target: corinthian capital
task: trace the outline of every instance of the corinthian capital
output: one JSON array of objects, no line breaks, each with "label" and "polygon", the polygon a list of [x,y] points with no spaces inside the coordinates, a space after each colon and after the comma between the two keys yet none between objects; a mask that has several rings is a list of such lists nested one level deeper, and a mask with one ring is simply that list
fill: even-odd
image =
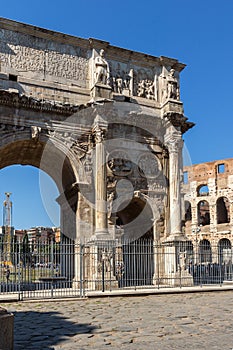
[{"label": "corinthian capital", "polygon": [[105,130],[100,127],[99,124],[96,124],[93,130],[94,137],[96,145],[97,143],[101,143],[104,140],[105,136]]},{"label": "corinthian capital", "polygon": [[169,151],[169,153],[179,153],[183,146],[183,141],[180,133],[176,132],[178,133],[172,133],[171,135],[167,135],[167,137],[165,137],[165,143]]}]

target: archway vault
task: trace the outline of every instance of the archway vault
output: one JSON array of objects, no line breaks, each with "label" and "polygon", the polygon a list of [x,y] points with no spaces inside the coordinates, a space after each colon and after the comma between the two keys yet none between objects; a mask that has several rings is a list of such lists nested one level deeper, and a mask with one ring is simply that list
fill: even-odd
[{"label": "archway vault", "polygon": [[28,134],[24,131],[14,134],[1,137],[0,158],[0,169],[14,165],[27,165],[35,167],[42,170],[52,178],[56,185],[59,193],[59,196],[57,200],[60,206],[60,226],[61,230],[66,236],[69,231],[68,237],[75,239],[77,234],[76,229],[76,216],[78,196],[78,189],[77,184],[80,180],[80,173],[82,177],[84,173],[81,163],[70,150],[71,149],[58,139],[46,137],[43,135],[38,139],[35,140],[28,137]]}]

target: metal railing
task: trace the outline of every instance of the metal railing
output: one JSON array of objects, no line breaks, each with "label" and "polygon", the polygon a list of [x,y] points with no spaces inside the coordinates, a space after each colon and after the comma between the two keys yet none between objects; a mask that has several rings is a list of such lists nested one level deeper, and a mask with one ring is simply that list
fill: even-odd
[{"label": "metal railing", "polygon": [[32,242],[12,240],[10,252],[6,247],[4,241],[0,241],[0,295],[7,294],[17,295],[19,299],[29,298],[34,299],[74,297],[82,297],[91,291],[109,291],[127,289],[169,288],[189,286],[216,285],[221,285],[226,282],[233,282],[232,247],[217,246],[217,247],[206,246],[193,247],[192,242],[160,243],[147,239],[128,242],[118,240],[106,241],[97,241],[82,243],[76,243],[67,239],[57,243],[53,240]]}]

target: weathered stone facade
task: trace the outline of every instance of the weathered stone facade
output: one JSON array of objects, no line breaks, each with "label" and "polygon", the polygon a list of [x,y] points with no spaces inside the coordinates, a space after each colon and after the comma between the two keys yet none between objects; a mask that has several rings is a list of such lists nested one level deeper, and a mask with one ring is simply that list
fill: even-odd
[{"label": "weathered stone facade", "polygon": [[233,242],[233,174],[233,159],[221,160],[198,164],[191,166],[184,167],[184,176],[185,182],[183,188],[185,203],[185,233],[187,238],[191,240],[194,246],[206,243],[212,251],[214,256],[218,257],[217,253],[221,246],[225,249],[231,249]]},{"label": "weathered stone facade", "polygon": [[0,27],[0,50],[1,54],[0,87],[0,143],[1,151],[0,155],[1,167],[17,164],[25,164],[35,166],[47,172],[54,180],[60,193],[58,200],[61,208],[61,230],[65,236],[77,241],[124,238],[130,241],[149,236],[154,240],[161,242],[173,242],[185,239],[181,226],[182,205],[181,200],[182,164],[182,135],[193,126],[184,115],[180,94],[179,75],[185,65],[172,58],[152,56],[115,47],[106,42],[94,39],[83,39],[7,20],[1,18]]}]

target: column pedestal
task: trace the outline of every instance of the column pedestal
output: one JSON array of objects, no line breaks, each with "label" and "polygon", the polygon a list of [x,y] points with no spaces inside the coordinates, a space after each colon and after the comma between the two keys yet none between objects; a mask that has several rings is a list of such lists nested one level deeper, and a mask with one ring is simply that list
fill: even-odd
[{"label": "column pedestal", "polygon": [[100,98],[111,99],[112,97],[112,88],[110,86],[99,83],[97,83],[92,87],[91,92],[91,96],[94,98]]}]

